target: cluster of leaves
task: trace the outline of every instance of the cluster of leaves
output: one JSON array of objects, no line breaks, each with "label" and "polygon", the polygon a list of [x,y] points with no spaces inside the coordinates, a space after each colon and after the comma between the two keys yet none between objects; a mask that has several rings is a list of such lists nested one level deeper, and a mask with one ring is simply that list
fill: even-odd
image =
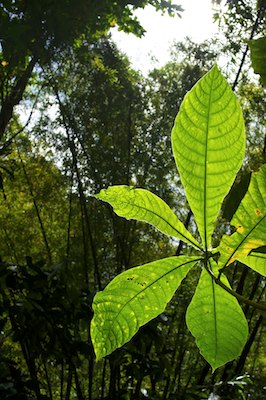
[{"label": "cluster of leaves", "polygon": [[[84,35],[92,41],[107,33],[110,28],[116,25],[124,31],[133,33],[138,36],[142,36],[145,31],[134,15],[134,10],[150,5],[163,12],[167,10],[170,15],[178,14],[183,10],[180,6],[172,4],[171,0],[152,0],[130,1],[126,0],[118,2],[113,0],[106,0],[99,2],[83,0],[63,2],[54,0],[50,1],[44,0],[36,2],[32,1],[14,1],[6,0],[0,3],[0,72],[1,76],[0,83],[1,105],[0,114],[0,138],[1,141],[13,114],[14,107],[19,104],[23,97],[30,80],[34,77],[33,70],[37,65],[42,68],[53,60],[56,54],[63,49],[79,43]],[[8,140],[4,145],[9,146]]]},{"label": "cluster of leaves", "polygon": [[[36,4],[35,2],[25,2],[5,0],[1,3],[0,13],[1,19],[1,26],[0,35],[3,40],[1,44],[3,53],[7,61],[11,61],[9,57],[14,56],[13,52],[16,48],[17,54],[24,52],[24,55],[39,53],[48,49],[55,49],[60,48],[69,42],[70,43],[87,30],[91,36],[101,33],[106,33],[110,27],[117,24],[120,29],[130,32],[140,36],[144,33],[144,29],[133,14],[133,11],[138,8],[143,8],[148,5],[155,7],[157,11],[166,11],[171,15],[182,12],[181,6],[173,4],[171,0],[167,1],[155,0],[129,1],[118,2],[111,0],[106,0],[99,3],[81,0],[74,2],[70,0],[67,4],[63,1],[49,1],[49,5],[46,0],[40,1]],[[16,37],[18,41],[14,42]]]},{"label": "cluster of leaves", "polygon": [[224,2],[217,2],[216,11],[214,14],[214,18],[218,21],[222,32],[226,39],[225,50],[228,50],[228,55],[233,63],[237,62],[237,59],[242,56],[245,51],[245,41],[248,39],[253,39],[254,35],[261,35],[265,34],[264,28],[265,24],[265,0],[261,0],[235,1],[227,0]]},{"label": "cluster of leaves", "polygon": [[[90,299],[84,292],[80,292],[82,284],[77,285],[78,281],[82,282],[82,278],[80,273],[76,268],[74,280],[73,272],[68,266],[61,264],[48,266],[41,262],[34,263],[31,258],[27,256],[25,264],[8,263],[0,261],[1,272],[0,277],[0,320],[2,353],[0,359],[1,380],[0,391],[2,399],[30,399],[34,392],[35,398],[44,400],[50,398],[41,394],[45,387],[44,383],[48,368],[51,375],[49,385],[60,386],[60,376],[57,372],[61,369],[65,381],[71,381],[76,369],[75,362],[80,357],[89,357],[91,350],[89,343],[76,333],[78,325],[85,325],[89,323],[92,314],[88,312],[90,308]],[[61,379],[61,396],[65,395],[67,399],[69,390]],[[67,279],[71,281],[69,285],[65,283]],[[24,372],[28,370],[28,375]]]},{"label": "cluster of leaves", "polygon": [[110,187],[106,190],[102,190],[97,197],[111,204],[117,214],[126,218],[145,221],[152,224],[163,233],[180,239],[192,245],[200,254],[168,258],[128,270],[117,277],[101,292],[95,296],[93,308],[95,313],[92,323],[91,332],[97,359],[107,355],[133,337],[138,328],[162,312],[189,270],[196,264],[202,266],[202,273],[193,298],[187,310],[187,325],[195,337],[201,352],[214,370],[239,355],[247,339],[248,331],[247,322],[241,308],[232,293],[223,270],[235,260],[239,260],[265,276],[265,252],[256,249],[265,246],[266,220],[265,200],[266,196],[265,177],[266,170],[263,166],[260,171],[253,174],[249,188],[231,222],[236,231],[232,236],[224,235],[218,248],[212,249],[211,239],[216,221],[224,198],[228,193],[243,160],[245,147],[244,121],[238,101],[216,66],[196,84],[183,101],[172,132],[172,148],[189,203],[195,217],[202,242],[202,245],[195,240],[166,204],[158,197],[147,191],[124,186]]}]

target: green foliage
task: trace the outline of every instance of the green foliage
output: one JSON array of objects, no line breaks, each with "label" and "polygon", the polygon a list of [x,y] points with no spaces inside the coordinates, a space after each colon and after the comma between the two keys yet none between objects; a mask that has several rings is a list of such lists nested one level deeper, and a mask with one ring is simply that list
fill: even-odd
[{"label": "green foliage", "polygon": [[262,248],[259,248],[255,251],[251,251],[248,256],[244,257],[238,257],[238,261],[242,262],[243,263],[262,275],[266,276],[266,254],[262,252]]},{"label": "green foliage", "polygon": [[249,39],[248,44],[250,48],[252,65],[253,68],[255,73],[260,74],[261,79],[263,86],[266,86],[266,74],[265,70],[266,60],[266,37],[262,37],[254,40],[250,40]]},{"label": "green foliage", "polygon": [[176,216],[167,204],[157,196],[146,190],[125,186],[116,186],[114,187],[110,187],[106,190],[102,190],[96,197],[112,205],[117,215],[122,216],[128,219],[134,219],[144,221],[149,223],[165,234],[176,238],[181,239],[185,242],[190,243],[193,247],[201,249],[201,247]]},{"label": "green foliage", "polygon": [[[25,140],[28,146],[24,145],[24,149],[18,153],[18,147],[22,148],[23,138],[17,141],[17,148],[10,152],[9,157],[5,160],[8,168],[13,171],[13,180],[5,173],[3,180],[3,187],[5,198],[0,204],[0,226],[1,254],[3,259],[18,263],[23,263],[26,256],[30,254],[34,261],[47,259],[47,251],[42,234],[40,223],[46,232],[47,244],[50,249],[51,257],[54,262],[59,262],[65,253],[68,203],[67,198],[67,181],[62,175],[57,167],[42,156],[34,156],[30,151],[29,141]],[[36,206],[39,210],[39,221],[36,213]]]},{"label": "green foliage", "polygon": [[49,8],[46,0],[35,2],[29,2],[25,5],[22,1],[14,1],[4,0],[0,6],[0,12],[1,22],[0,35],[2,39],[2,49],[5,60],[9,62],[13,52],[19,57],[15,60],[12,59],[12,63],[18,60],[21,55],[43,54],[48,49],[52,51],[63,47],[68,43],[72,43],[75,39],[77,44],[80,36],[87,31],[91,36],[106,33],[110,27],[117,25],[122,30],[141,36],[145,30],[133,14],[133,9],[142,8],[150,4],[159,11],[163,11],[167,10],[170,15],[174,15],[183,10],[180,6],[171,4],[171,1],[149,0],[119,2],[112,0],[104,0],[100,2],[95,2],[83,0],[73,1],[55,0],[49,1]]},{"label": "green foliage", "polygon": [[[146,79],[133,70],[125,55],[121,55],[109,38],[99,37],[103,31],[116,24],[127,31],[138,30],[138,23],[134,18],[135,9],[145,3],[138,0],[127,8],[124,1],[101,1],[95,2],[79,0],[72,6],[73,1],[15,1],[3,0],[0,7],[10,11],[9,15],[0,14],[1,50],[0,63],[2,112],[0,118],[1,135],[10,117],[10,106],[20,101],[26,81],[23,108],[29,114],[34,107],[34,117],[24,129],[23,137],[16,135],[23,128],[10,123],[3,137],[7,144],[15,136],[28,178],[27,180],[16,150],[7,154],[5,146],[1,146],[0,183],[0,399],[10,400],[14,398],[99,400],[108,399],[206,399],[219,395],[223,400],[251,398],[262,400],[265,377],[265,325],[259,312],[246,304],[244,310],[250,329],[249,339],[239,358],[216,371],[214,375],[197,348],[194,338],[186,327],[185,313],[195,290],[202,268],[191,268],[163,313],[142,327],[127,344],[95,364],[89,331],[92,314],[91,304],[94,293],[104,287],[115,276],[133,266],[171,256],[181,249],[187,257],[195,252],[194,248],[183,242],[177,248],[177,243],[149,224],[128,221],[115,215],[105,203],[88,196],[114,184],[146,188],[162,198],[195,237],[195,245],[200,240],[194,219],[188,211],[184,193],[171,152],[171,130],[175,116],[186,93],[212,66],[215,59],[227,49],[226,60],[239,48],[252,31],[258,37],[265,34],[255,26],[257,0],[227,2],[232,10],[229,25],[224,30],[229,40],[196,44],[187,39],[175,45],[168,64],[151,72]],[[265,119],[265,95],[261,86],[254,83],[248,56],[243,69],[236,89],[244,115],[247,137],[247,150],[243,173],[255,170],[264,161],[263,146]],[[265,272],[264,263],[265,248],[261,247],[243,258],[242,262],[252,264],[252,269],[236,261],[224,269],[233,289],[250,300],[261,301],[265,292],[263,277],[254,270]],[[219,243],[219,237],[230,230],[221,215],[230,221],[247,190],[249,179],[243,180],[240,173],[234,186],[239,197],[229,191],[213,237],[213,243]],[[27,80],[31,72],[25,74],[30,58],[34,53],[41,67],[34,68],[33,79]],[[224,68],[231,83],[234,78],[234,67],[230,61]],[[48,245],[52,261],[45,264],[37,261],[48,259]],[[170,4],[159,0],[149,2],[153,5]],[[77,160],[77,169],[73,164],[72,148]],[[237,54],[235,67],[239,65],[242,54]],[[252,16],[245,12],[253,3]],[[31,141],[26,143],[24,134],[30,135]],[[236,7],[243,14],[235,16]],[[83,5],[89,9],[89,19]],[[57,91],[62,102],[59,107]],[[226,282],[222,274],[220,282]]]},{"label": "green foliage", "polygon": [[[232,236],[225,235],[218,250],[211,247],[211,239],[218,214],[225,196],[228,192],[243,161],[245,144],[245,138],[243,118],[238,101],[215,64],[215,66],[194,87],[186,96],[181,107],[172,132],[172,145],[174,154],[188,200],[198,226],[204,249],[199,256],[203,270],[193,298],[187,310],[187,320],[188,326],[195,338],[202,354],[211,365],[213,370],[235,358],[240,354],[247,339],[248,327],[243,312],[234,296],[223,270],[218,270],[218,265],[224,268],[223,260],[232,257],[236,252],[243,256],[256,247],[265,245],[265,180],[264,168],[252,177],[248,192],[241,202],[232,223],[241,219],[241,229]],[[180,284],[180,278],[172,285],[165,285],[166,281],[160,270],[168,260],[164,260],[132,269],[120,275],[100,293],[96,295],[93,305],[94,315],[91,332],[97,357],[101,357],[128,341],[143,324],[160,313]],[[143,190],[119,186],[108,189],[95,196],[111,203],[118,215],[149,222],[165,233],[169,234],[169,224],[180,232],[181,223],[174,217],[162,200]],[[135,282],[144,283],[144,293],[149,275],[151,277],[146,304],[142,307],[142,291]],[[180,272],[186,265],[181,277],[187,274],[187,266],[180,257],[167,259],[176,262]],[[157,290],[158,299],[153,310],[149,310],[155,296],[153,291]],[[159,287],[154,288],[154,280],[160,278],[163,290]],[[240,251],[245,246],[245,242],[249,244],[249,251]],[[156,269],[156,274],[151,274],[150,265]],[[232,244],[230,249],[223,244],[228,241]],[[188,240],[188,234],[182,230],[182,235]],[[145,314],[145,305],[151,314]],[[253,263],[246,263],[252,268]]]},{"label": "green foliage", "polygon": [[94,299],[94,308],[97,312],[91,326],[91,332],[97,359],[109,354],[122,344],[128,342],[140,327],[154,318],[164,310],[179,285],[189,271],[200,258],[196,256],[180,256],[179,258],[171,257],[130,269],[124,272],[111,281],[105,290],[97,294]]},{"label": "green foliage", "polygon": [[243,52],[245,52],[245,43],[247,38],[253,39],[254,35],[260,36],[265,34],[265,0],[257,0],[235,1],[228,0],[221,2],[221,6],[217,8],[218,12],[214,14],[214,18],[219,21],[220,28],[225,39],[224,44],[224,51],[226,51],[233,64],[238,64],[240,60],[237,58],[242,57]]},{"label": "green foliage", "polygon": [[[77,326],[82,327],[88,325],[91,317],[90,308],[90,299],[86,296],[81,296],[80,291],[81,285],[77,283],[83,279],[77,269],[75,273],[65,265],[61,264],[47,266],[41,262],[36,263],[28,256],[23,264],[13,264],[0,261],[0,307],[1,351],[0,364],[1,378],[0,389],[1,399],[21,398],[25,399],[32,398],[48,398],[40,396],[40,389],[45,391],[44,378],[44,371],[52,361],[55,369],[50,378],[50,384],[54,384],[57,388],[60,386],[59,381],[58,366],[64,364],[64,356],[71,367],[75,369],[75,360],[83,356],[88,357],[91,352],[90,346],[87,342],[82,340],[82,336],[76,334]],[[66,287],[66,281],[72,283]],[[27,354],[24,359],[22,353]],[[4,370],[3,366],[10,371]],[[36,366],[39,370],[37,375]],[[28,376],[26,373],[28,367]]]},{"label": "green foliage", "polygon": [[[234,359],[240,354],[248,336],[248,326],[245,316],[236,299],[215,283],[212,278],[204,268],[203,270],[193,298],[187,310],[186,319],[188,328],[196,339],[199,348],[203,356],[211,365],[214,370],[229,361]],[[217,277],[218,275],[217,266],[210,259],[209,266]],[[230,286],[224,275],[221,280],[225,285]]]},{"label": "green foliage", "polygon": [[65,49],[69,50],[73,47],[79,47],[85,37],[89,39],[90,43],[106,34],[110,28],[117,25],[120,29],[134,34],[140,37],[144,34],[145,30],[134,15],[134,10],[150,5],[163,12],[167,10],[170,15],[178,14],[183,10],[180,6],[172,4],[171,0],[166,1],[158,0],[136,0],[130,1],[126,0],[121,2],[110,0],[93,1],[89,0],[70,0],[66,2],[62,0],[43,0],[36,2],[32,1],[26,2],[18,0],[6,0],[0,3],[0,73],[1,77],[0,94],[0,141],[12,117],[14,107],[20,103],[33,75],[33,70],[37,63],[42,67],[51,64],[60,50]]},{"label": "green foliage", "polygon": [[221,267],[228,265],[241,257],[246,257],[254,249],[261,247],[265,245],[266,229],[266,165],[263,165],[259,171],[252,174],[248,190],[240,204],[230,224],[235,227],[236,231],[230,236],[224,235],[218,248],[221,254],[219,262]]},{"label": "green foliage", "polygon": [[213,232],[214,223],[220,210],[222,201],[228,192],[241,165],[244,155],[245,145],[244,124],[240,107],[235,96],[216,66],[186,95],[182,104],[172,132],[172,147],[179,173],[192,211],[195,217],[205,250],[211,249],[211,236]]}]

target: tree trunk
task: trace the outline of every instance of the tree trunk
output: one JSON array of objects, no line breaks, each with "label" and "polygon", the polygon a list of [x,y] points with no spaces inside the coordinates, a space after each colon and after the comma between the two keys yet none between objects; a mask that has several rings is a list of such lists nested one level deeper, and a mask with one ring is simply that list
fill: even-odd
[{"label": "tree trunk", "polygon": [[35,57],[33,57],[29,63],[25,70],[21,76],[17,81],[11,92],[4,100],[1,108],[0,115],[0,140],[1,140],[8,125],[12,117],[14,108],[22,100],[23,94],[30,78],[32,74],[33,69],[36,63]]}]

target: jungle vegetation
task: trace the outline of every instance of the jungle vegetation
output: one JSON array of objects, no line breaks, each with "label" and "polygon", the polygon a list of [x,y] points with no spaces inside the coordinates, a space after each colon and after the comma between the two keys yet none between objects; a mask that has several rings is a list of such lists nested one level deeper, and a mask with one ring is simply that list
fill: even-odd
[{"label": "jungle vegetation", "polygon": [[[172,44],[170,61],[162,68],[153,68],[146,77],[133,69],[127,57],[118,50],[109,33],[114,24],[141,37],[145,30],[134,17],[134,9],[149,6],[182,18],[182,8],[162,0],[47,1],[3,0],[0,5],[0,299],[0,398],[4,400],[63,400],[218,399],[264,399],[266,373],[265,348],[265,222],[259,233],[259,245],[232,259],[225,248],[241,230],[235,221],[241,218],[241,208],[261,171],[265,172],[266,152],[265,53],[265,0],[228,1],[222,9],[219,1],[213,1],[214,17],[221,30],[218,37],[200,44],[188,39]],[[235,305],[240,299],[243,340],[234,355],[217,364],[198,347],[194,337],[192,299],[201,274],[201,268],[187,270],[160,312],[141,323],[124,345],[119,342],[105,354],[91,328],[97,298],[120,276],[129,276],[137,265],[151,265],[151,271],[163,267],[159,260],[191,260],[196,257],[189,242],[203,251],[203,265],[210,265],[216,280],[220,277],[213,267],[224,250],[223,282],[230,282]],[[203,224],[181,169],[178,173],[175,165],[183,165],[182,153],[176,140],[171,150],[171,132],[178,112],[182,113],[182,102],[213,72],[221,74],[243,117],[245,132],[236,143],[238,151],[229,146],[225,154],[232,161],[233,171],[225,181],[226,189],[216,205],[215,218]],[[144,222],[119,217],[108,203],[98,200],[111,187],[143,188],[162,199],[182,225],[182,236],[172,238]],[[266,198],[262,196],[256,217],[265,219]],[[244,257],[254,257],[253,249],[263,262],[254,268]],[[212,247],[222,251],[210,253],[209,242],[212,236]],[[217,177],[220,183],[226,172],[221,169]],[[261,175],[261,185],[265,194],[265,176]],[[125,199],[125,193],[119,193],[117,200]],[[224,316],[228,310],[220,304]],[[213,280],[214,288],[223,289]],[[185,316],[190,306],[190,318]]]}]

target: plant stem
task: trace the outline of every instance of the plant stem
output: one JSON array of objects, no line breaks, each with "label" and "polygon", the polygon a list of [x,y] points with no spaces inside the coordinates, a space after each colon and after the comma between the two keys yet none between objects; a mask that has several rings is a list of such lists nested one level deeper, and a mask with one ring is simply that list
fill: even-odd
[{"label": "plant stem", "polygon": [[240,301],[253,307],[261,311],[266,312],[266,305],[262,304],[263,303],[258,303],[248,299],[241,295],[236,292],[223,283],[220,279],[216,277],[210,269],[205,266],[205,268],[209,274],[215,282],[217,284]]}]

